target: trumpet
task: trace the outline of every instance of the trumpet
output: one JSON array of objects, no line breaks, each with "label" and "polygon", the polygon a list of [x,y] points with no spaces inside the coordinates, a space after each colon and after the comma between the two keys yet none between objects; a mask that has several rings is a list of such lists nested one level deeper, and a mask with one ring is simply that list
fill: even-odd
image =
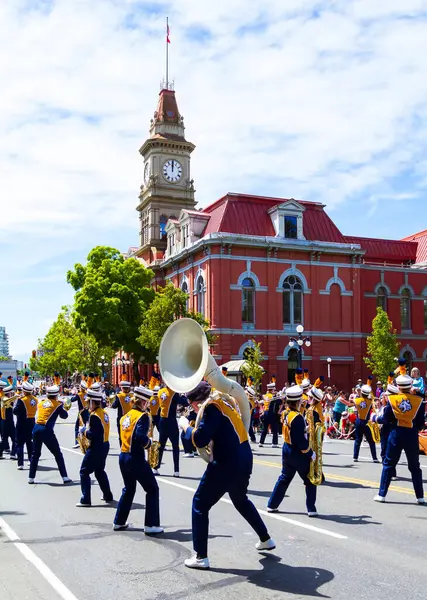
[{"label": "trumpet", "polygon": [[65,398],[67,399],[63,400],[63,407],[67,412],[71,409],[72,405],[72,403],[71,398]]},{"label": "trumpet", "polygon": [[20,394],[13,394],[15,395],[9,398],[2,398],[1,401],[1,408],[6,409],[8,409],[12,407],[15,401],[21,397]]}]

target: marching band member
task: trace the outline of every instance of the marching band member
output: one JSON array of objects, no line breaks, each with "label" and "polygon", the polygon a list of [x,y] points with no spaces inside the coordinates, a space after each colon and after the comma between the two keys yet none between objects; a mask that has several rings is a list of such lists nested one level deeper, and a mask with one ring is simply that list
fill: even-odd
[{"label": "marching band member", "polygon": [[275,377],[272,375],[272,382],[267,385],[267,392],[263,397],[264,404],[263,421],[263,430],[260,438],[259,447],[264,447],[265,440],[268,432],[269,427],[270,427],[273,439],[272,440],[272,448],[278,448],[278,430],[279,426],[277,416],[281,402],[280,398],[276,395],[276,388]]},{"label": "marching band member", "polygon": [[24,445],[27,449],[28,460],[31,460],[33,448],[32,434],[35,423],[35,418],[38,401],[33,395],[34,387],[29,381],[29,374],[26,372],[22,385],[23,396],[18,399],[13,409],[13,414],[17,417],[16,422],[16,446],[18,463],[17,470],[23,470],[24,466]]},{"label": "marching band member", "polygon": [[79,448],[78,439],[79,431],[80,427],[81,427],[87,423],[89,416],[88,403],[86,397],[86,392],[89,386],[91,386],[93,381],[93,375],[91,374],[86,382],[86,378],[83,374],[80,383],[80,390],[71,398],[71,402],[78,402],[78,415],[75,424],[75,441],[74,448]]},{"label": "marching band member", "polygon": [[[16,452],[16,436],[15,425],[13,417],[13,407],[8,405],[7,400],[11,398],[15,395],[13,385],[13,379],[11,375],[7,378],[9,384],[3,387],[3,397],[1,403],[2,444],[1,453],[10,451],[10,459],[15,460],[17,459]],[[11,448],[9,445],[9,438],[11,442]]]},{"label": "marching band member", "polygon": [[[248,432],[249,438],[252,443],[256,443],[256,438],[253,427],[253,417],[254,411],[256,404],[256,392],[252,385],[248,384],[245,389],[246,394],[250,405],[250,424]],[[249,383],[253,384],[253,378],[248,378]]]},{"label": "marching band member", "polygon": [[158,392],[160,404],[159,440],[160,443],[158,464],[154,470],[154,474],[158,476],[165,447],[168,439],[171,441],[174,467],[174,477],[179,477],[179,455],[180,451],[179,444],[179,430],[177,422],[177,409],[178,405],[187,406],[188,402],[186,398],[174,392],[167,387],[163,387]]},{"label": "marching band member", "polygon": [[417,503],[425,505],[422,476],[419,458],[419,452],[418,431],[424,428],[424,413],[423,398],[410,393],[413,383],[412,378],[406,374],[406,368],[403,360],[398,362],[400,374],[396,379],[399,394],[390,395],[382,417],[376,421],[390,426],[391,430],[388,440],[378,495],[373,498],[378,502],[384,502],[394,472],[403,450],[405,451],[409,470],[411,474]]},{"label": "marching band member", "polygon": [[197,428],[191,427],[185,417],[180,417],[180,426],[185,432],[187,438],[192,440],[196,447],[203,448],[213,442],[212,456],[213,460],[209,463],[196,491],[192,502],[192,522],[193,544],[195,555],[191,558],[184,561],[188,568],[209,569],[208,544],[209,510],[228,492],[234,506],[256,532],[260,539],[256,546],[257,551],[274,550],[275,544],[268,532],[266,527],[253,503],[247,498],[247,491],[252,470],[253,459],[247,433],[234,402],[226,401],[227,396],[216,393],[209,399],[211,387],[208,383],[202,381],[193,391],[187,394],[188,399],[197,413],[200,403],[206,401],[201,408],[202,416]]},{"label": "marching band member", "polygon": [[54,432],[54,426],[58,417],[64,419],[68,418],[68,413],[65,409],[63,403],[58,400],[60,388],[60,378],[55,376],[53,385],[46,386],[47,399],[41,399],[38,404],[36,422],[33,431],[33,452],[31,458],[28,483],[33,485],[43,444],[47,447],[54,457],[64,484],[70,483],[71,479],[68,477],[63,456],[57,439]]},{"label": "marching band member", "polygon": [[116,398],[112,405],[112,409],[117,409],[117,426],[119,437],[120,446],[121,444],[121,431],[120,424],[121,418],[125,415],[132,409],[134,397],[130,392],[131,383],[127,381],[126,374],[122,374],[121,380],[119,384],[121,391],[116,396]]},{"label": "marching band member", "polygon": [[297,472],[306,486],[306,504],[308,517],[317,517],[316,503],[317,487],[311,483],[308,477],[310,469],[310,461],[316,459],[316,454],[311,450],[306,433],[306,422],[299,410],[299,406],[303,392],[301,386],[292,386],[287,389],[287,403],[290,410],[284,418],[283,429],[282,470],[268,502],[267,512],[277,512],[289,486]]},{"label": "marching band member", "polygon": [[[323,407],[322,405],[324,394],[320,387],[323,384],[324,378],[323,376],[319,376],[314,383],[314,384],[309,390],[307,395],[308,397],[308,406],[306,414],[313,413],[313,420],[315,427],[319,424],[324,427],[325,425],[325,419],[323,413]],[[325,482],[325,477],[322,471],[321,483]],[[314,444],[310,443],[312,449]],[[310,438],[308,442],[311,442]]]},{"label": "marching band member", "polygon": [[355,425],[355,437],[353,455],[353,461],[358,462],[360,448],[363,440],[363,436],[365,436],[370,448],[372,459],[375,464],[379,462],[376,451],[376,445],[372,437],[372,432],[368,425],[369,418],[372,408],[372,389],[371,384],[372,380],[372,376],[369,376],[366,384],[361,386],[360,391],[360,396],[355,397],[354,401],[357,412],[357,419]]},{"label": "marching band member", "polygon": [[118,504],[113,527],[114,531],[128,529],[127,520],[136,490],[136,483],[140,483],[146,493],[146,502],[144,534],[151,535],[162,533],[163,529],[160,525],[159,496],[159,488],[153,472],[146,459],[145,450],[151,446],[151,440],[148,436],[150,425],[150,417],[146,409],[152,393],[149,389],[137,386],[134,391],[134,404],[130,411],[122,417],[120,424],[122,441],[119,462],[120,469],[123,477],[124,487]]},{"label": "marching band member", "polygon": [[[160,403],[158,393],[160,389],[160,385],[156,385],[152,388],[153,396],[151,397],[149,409],[153,425],[153,430],[155,426],[160,433]],[[139,387],[145,387],[144,385]]]},{"label": "marching band member", "polygon": [[[379,424],[382,424],[380,430],[381,458],[383,464],[386,454],[388,440],[391,432],[391,425],[388,423],[383,423],[383,419],[384,411],[388,401],[388,397],[399,393],[398,387],[394,385],[394,373],[390,371],[388,378],[386,391],[380,396],[381,407],[376,415],[371,416],[371,419]],[[393,470],[392,479],[397,477],[396,469]]]},{"label": "marching band member", "polygon": [[87,392],[90,413],[88,422],[80,428],[79,434],[84,436],[90,441],[90,445],[83,458],[80,470],[80,479],[82,494],[80,501],[75,505],[79,507],[91,507],[91,481],[90,476],[93,472],[103,494],[102,499],[107,503],[113,500],[109,482],[105,469],[106,461],[110,447],[109,440],[110,423],[108,414],[101,406],[103,398],[102,392],[96,388],[94,384]]},{"label": "marching band member", "polygon": [[302,398],[300,406],[300,412],[304,417],[309,405],[309,401],[308,392],[310,388],[311,384],[309,377],[309,372],[306,368],[303,372],[303,378],[301,383],[296,383],[302,388],[303,392]]}]

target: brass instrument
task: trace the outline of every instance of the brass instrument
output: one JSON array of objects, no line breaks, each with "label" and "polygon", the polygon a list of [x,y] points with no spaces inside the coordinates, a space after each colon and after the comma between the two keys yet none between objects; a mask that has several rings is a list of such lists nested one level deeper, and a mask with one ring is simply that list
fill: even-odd
[{"label": "brass instrument", "polygon": [[[178,393],[186,393],[196,388],[203,378],[218,392],[230,396],[239,411],[246,430],[249,429],[251,415],[249,404],[245,391],[238,383],[224,376],[209,351],[206,334],[197,322],[189,318],[183,318],[177,320],[169,326],[162,339],[159,351],[159,366],[162,379],[168,388]],[[207,462],[211,462],[213,454],[204,447],[198,450],[200,456]],[[198,413],[195,426],[197,427],[203,414],[203,404]]]},{"label": "brass instrument", "polygon": [[320,422],[316,424],[314,422],[314,408],[310,407],[307,411],[306,416],[310,446],[312,450],[316,453],[316,459],[311,461],[308,478],[313,485],[319,485],[322,483],[323,475],[323,439],[325,431],[324,425]]},{"label": "brass instrument", "polygon": [[71,409],[72,405],[72,403],[71,398],[67,397],[64,401],[63,399],[63,407],[67,412]]},{"label": "brass instrument", "polygon": [[1,408],[6,409],[12,408],[15,401],[19,399],[22,396],[19,394],[14,394],[13,396],[9,398],[4,398],[4,396],[1,400]]},{"label": "brass instrument", "polygon": [[[80,449],[83,454],[87,454],[86,453],[90,446],[90,441],[85,435],[80,433],[80,430],[77,436],[77,442],[79,445]],[[81,428],[85,425],[82,418],[80,412],[79,415],[79,422]]]},{"label": "brass instrument", "polygon": [[154,469],[158,466],[160,447],[160,442],[153,439],[153,433],[154,425],[150,414],[148,411],[148,415],[150,422],[150,426],[148,436],[151,440],[151,444],[147,451],[147,460],[151,468]]}]

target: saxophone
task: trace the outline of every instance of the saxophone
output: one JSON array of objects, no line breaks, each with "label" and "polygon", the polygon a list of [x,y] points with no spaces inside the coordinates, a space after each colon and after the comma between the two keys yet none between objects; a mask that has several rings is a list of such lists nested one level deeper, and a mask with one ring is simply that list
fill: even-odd
[{"label": "saxophone", "polygon": [[[372,438],[374,443],[379,443],[380,441],[380,427],[378,423],[376,421],[374,422],[369,419],[367,423],[368,426],[371,432]],[[373,401],[371,406],[373,414],[374,413],[378,413],[377,412],[374,406],[374,402]]]},{"label": "saxophone", "polygon": [[308,426],[308,431],[310,447],[316,454],[316,459],[310,462],[310,467],[308,477],[309,481],[314,485],[319,485],[322,483],[323,473],[323,460],[322,451],[323,439],[325,431],[325,427],[320,422],[315,425],[314,418],[314,408],[310,407],[307,411],[306,418]]},{"label": "saxophone", "polygon": [[151,440],[151,444],[147,451],[147,460],[151,468],[154,469],[158,466],[160,446],[160,442],[153,439],[153,433],[154,425],[150,414],[148,411],[148,415],[150,422],[150,424],[148,436]]},{"label": "saxophone", "polygon": [[[83,434],[79,432],[77,437],[77,441],[79,445],[80,449],[83,454],[87,454],[86,453],[90,446],[90,440]],[[81,428],[85,425],[82,418],[80,414],[79,415],[79,421]]]}]

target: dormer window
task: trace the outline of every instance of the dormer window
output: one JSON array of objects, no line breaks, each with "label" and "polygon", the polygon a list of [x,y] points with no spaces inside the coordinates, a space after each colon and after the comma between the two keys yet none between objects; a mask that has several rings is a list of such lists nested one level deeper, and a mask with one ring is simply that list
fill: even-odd
[{"label": "dormer window", "polygon": [[270,215],[274,228],[276,237],[292,240],[304,240],[305,238],[303,232],[303,214],[305,209],[303,205],[292,199],[273,207],[268,211]]},{"label": "dormer window", "polygon": [[297,216],[291,215],[284,215],[284,237],[288,239],[298,239]]}]

